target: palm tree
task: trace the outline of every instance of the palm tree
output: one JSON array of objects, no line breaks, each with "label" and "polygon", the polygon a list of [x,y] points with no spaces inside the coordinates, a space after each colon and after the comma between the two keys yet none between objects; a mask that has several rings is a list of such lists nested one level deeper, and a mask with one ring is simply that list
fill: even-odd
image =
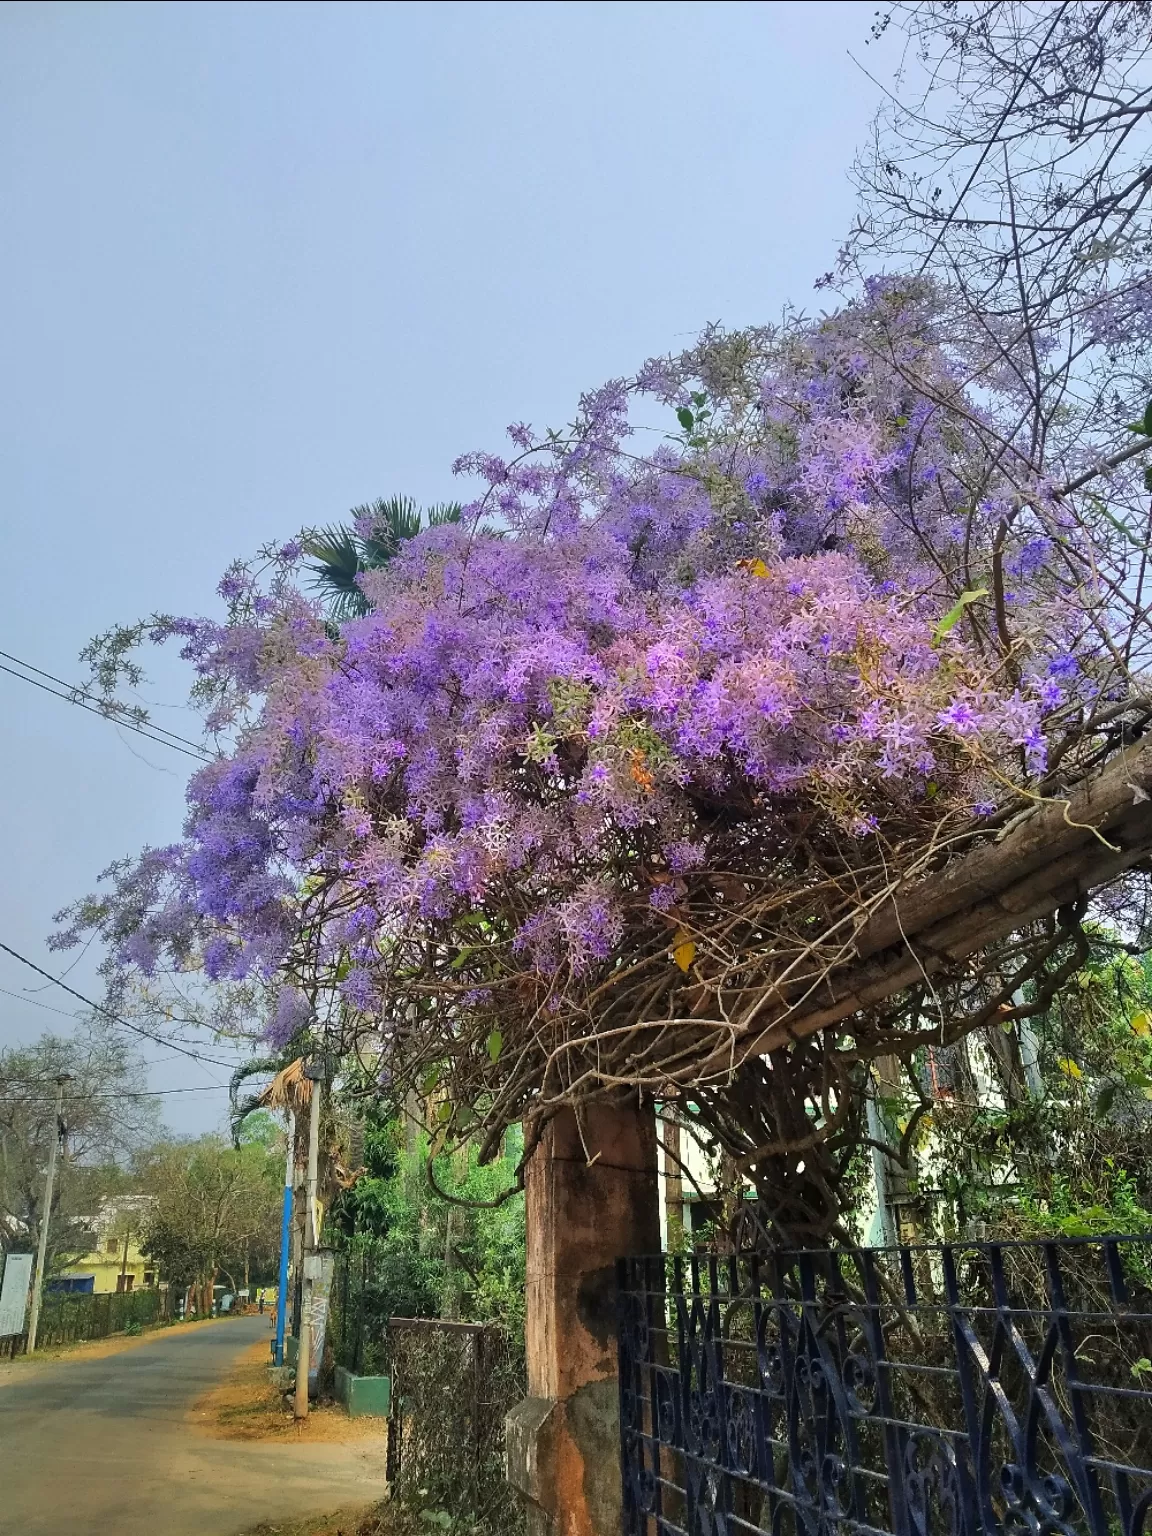
[{"label": "palm tree", "polygon": [[[458,503],[440,503],[422,512],[411,497],[397,496],[350,509],[355,525],[336,524],[317,530],[304,539],[303,550],[314,562],[309,566],[313,587],[322,594],[330,618],[336,625],[367,614],[371,607],[357,580],[361,573],[385,567],[404,544],[424,528],[459,522],[462,508]],[[357,531],[358,526],[370,530],[365,535]]]}]

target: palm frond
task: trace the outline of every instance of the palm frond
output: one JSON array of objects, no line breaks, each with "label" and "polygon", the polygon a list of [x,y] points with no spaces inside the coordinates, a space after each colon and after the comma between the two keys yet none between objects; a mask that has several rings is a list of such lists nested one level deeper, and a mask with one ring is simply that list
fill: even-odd
[{"label": "palm frond", "polygon": [[331,525],[307,535],[303,542],[303,550],[313,561],[308,567],[311,577],[311,585],[321,593],[332,617],[338,622],[365,615],[370,607],[356,579],[364,567],[360,542],[352,529],[342,525]]},{"label": "palm frond", "polygon": [[305,1074],[303,1058],[297,1058],[279,1071],[260,1096],[261,1107],[283,1111],[290,1110],[300,1118],[302,1112],[311,1102],[312,1082]]},{"label": "palm frond", "polygon": [[245,1096],[241,1096],[241,1090],[245,1082],[253,1076],[261,1076],[269,1072],[277,1074],[283,1069],[283,1056],[270,1056],[261,1058],[253,1058],[237,1067],[230,1078],[229,1087],[231,1131],[234,1145],[239,1145],[239,1133],[247,1116],[258,1110],[266,1107],[267,1089],[254,1094],[250,1092]]},{"label": "palm frond", "polygon": [[369,530],[361,536],[361,554],[364,569],[378,569],[388,564],[403,543],[414,537],[421,531],[422,523],[420,510],[412,498],[402,495],[385,499],[379,498],[373,503],[351,509],[360,528]]},{"label": "palm frond", "polygon": [[[421,532],[425,519],[414,499],[400,495],[352,507],[353,526],[333,525],[312,531],[303,541],[303,552],[310,557],[311,585],[321,593],[331,621],[337,625],[367,615],[372,609],[357,580],[363,572],[385,568],[404,544]],[[425,514],[428,528],[460,522],[462,507],[456,502],[434,504]]]},{"label": "palm frond", "polygon": [[455,502],[435,504],[427,510],[426,519],[428,528],[459,523],[462,515],[462,506]]}]

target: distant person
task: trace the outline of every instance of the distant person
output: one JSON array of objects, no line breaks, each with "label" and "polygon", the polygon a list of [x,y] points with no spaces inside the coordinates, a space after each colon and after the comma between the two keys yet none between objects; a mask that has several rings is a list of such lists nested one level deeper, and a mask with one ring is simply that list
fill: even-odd
[{"label": "distant person", "polygon": [[258,1292],[258,1306],[260,1315],[263,1315],[265,1308],[265,1293],[262,1287]]}]

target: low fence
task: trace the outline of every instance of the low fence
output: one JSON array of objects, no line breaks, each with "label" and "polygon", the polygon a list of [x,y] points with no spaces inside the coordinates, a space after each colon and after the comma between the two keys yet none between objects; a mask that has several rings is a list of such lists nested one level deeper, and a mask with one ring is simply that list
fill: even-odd
[{"label": "low fence", "polygon": [[506,1414],[526,1394],[522,1340],[511,1340],[500,1328],[445,1320],[392,1318],[389,1323],[387,1345],[392,1374],[392,1416],[389,1426],[389,1476],[393,1497],[417,1511],[467,1519],[469,1530],[511,1536],[524,1530],[524,1515],[504,1473],[504,1422]]},{"label": "low fence", "polygon": [[392,1289],[387,1282],[387,1275],[378,1271],[375,1254],[367,1246],[337,1255],[331,1294],[329,1333],[332,1343],[334,1364],[356,1375],[390,1375],[387,1324],[394,1306]]},{"label": "low fence", "polygon": [[[154,1289],[123,1293],[47,1294],[43,1299],[37,1333],[37,1348],[105,1338],[134,1326],[144,1327],[162,1318],[166,1294]],[[26,1333],[0,1339],[0,1358],[17,1356],[26,1349]]]},{"label": "low fence", "polygon": [[626,1536],[996,1536],[1147,1536],[1152,1530],[1152,1239],[1107,1238],[1028,1244],[985,1244],[713,1258],[623,1260],[619,1268],[622,1463]]}]

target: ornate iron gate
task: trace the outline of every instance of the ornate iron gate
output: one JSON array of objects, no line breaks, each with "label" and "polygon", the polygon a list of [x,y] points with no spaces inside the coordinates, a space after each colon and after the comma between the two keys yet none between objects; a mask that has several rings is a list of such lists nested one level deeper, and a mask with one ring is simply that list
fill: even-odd
[{"label": "ornate iron gate", "polygon": [[621,1445],[625,1536],[880,1536],[992,1536],[1152,1536],[1152,1238],[806,1252],[761,1256],[628,1259],[619,1264]]}]

